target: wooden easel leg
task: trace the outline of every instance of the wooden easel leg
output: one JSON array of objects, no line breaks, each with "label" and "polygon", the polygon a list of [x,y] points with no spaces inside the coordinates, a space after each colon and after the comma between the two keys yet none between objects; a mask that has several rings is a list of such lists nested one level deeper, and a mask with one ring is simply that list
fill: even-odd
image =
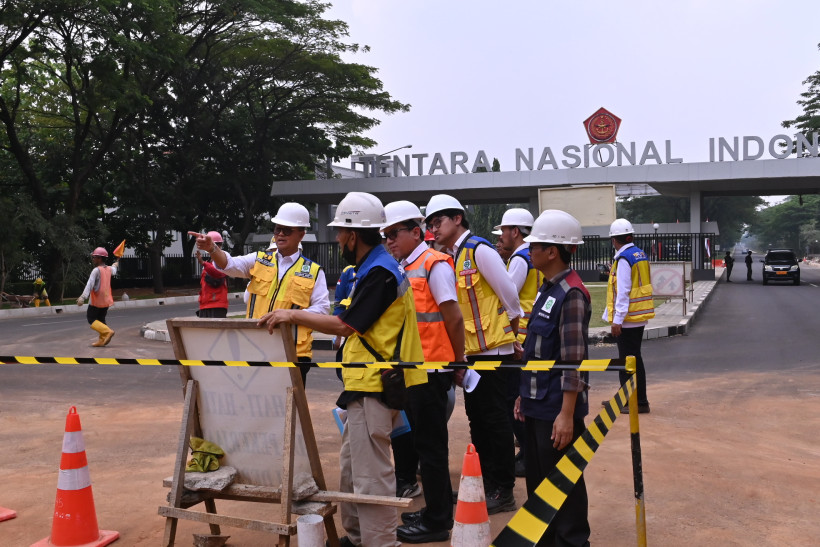
[{"label": "wooden easel leg", "polygon": [[[206,499],[204,502],[206,509],[208,513],[216,514],[217,513],[214,499]],[[213,535],[221,535],[220,526],[217,524],[209,524],[210,532]]]},{"label": "wooden easel leg", "polygon": [[[176,458],[176,463],[171,490],[170,507],[181,508],[181,503],[189,439],[193,431],[196,414],[196,401],[197,383],[193,380],[188,380],[185,397],[182,425],[181,427]],[[174,545],[177,522],[177,518],[167,517],[163,542],[163,547],[170,547]]]},{"label": "wooden easel leg", "polygon": [[[294,389],[289,387],[287,390],[286,407],[285,430],[285,437],[283,445],[282,463],[283,461],[281,498],[280,502],[281,516],[281,523],[290,524],[291,520],[293,481],[294,455],[295,421]],[[279,547],[286,547],[290,545],[290,536],[284,535],[279,535]],[[301,384],[301,378],[298,383]]]},{"label": "wooden easel leg", "polygon": [[[300,425],[313,476],[319,490],[328,490],[321,465],[321,461],[304,388],[299,369],[294,367],[291,371],[291,381],[293,389],[294,404],[298,413]],[[339,540],[333,515],[327,515],[324,519],[326,533],[330,547],[339,547]]]}]

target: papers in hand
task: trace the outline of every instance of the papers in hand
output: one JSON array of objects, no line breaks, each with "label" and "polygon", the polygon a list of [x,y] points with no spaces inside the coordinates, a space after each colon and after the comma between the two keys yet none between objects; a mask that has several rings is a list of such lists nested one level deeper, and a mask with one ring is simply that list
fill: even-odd
[{"label": "papers in hand", "polygon": [[481,377],[476,371],[472,369],[468,369],[465,374],[462,382],[462,386],[465,392],[471,392],[474,390],[481,378]]}]

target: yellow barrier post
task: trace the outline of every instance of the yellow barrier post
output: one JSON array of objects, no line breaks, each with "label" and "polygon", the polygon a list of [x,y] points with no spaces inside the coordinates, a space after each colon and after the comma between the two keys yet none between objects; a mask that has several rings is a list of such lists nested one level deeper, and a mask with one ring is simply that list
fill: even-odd
[{"label": "yellow barrier post", "polygon": [[[629,398],[629,417],[634,489],[635,501],[637,538],[639,547],[646,547],[646,526],[642,469],[642,462],[639,427],[637,389],[634,389]],[[627,355],[625,368],[628,373],[634,375],[636,371],[636,357]]]}]

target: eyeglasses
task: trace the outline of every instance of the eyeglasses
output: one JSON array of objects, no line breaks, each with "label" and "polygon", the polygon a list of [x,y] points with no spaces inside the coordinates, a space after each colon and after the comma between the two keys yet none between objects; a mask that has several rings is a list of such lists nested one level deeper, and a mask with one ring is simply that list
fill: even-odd
[{"label": "eyeglasses", "polygon": [[432,229],[436,229],[440,228],[441,225],[443,220],[450,217],[444,216],[439,216],[434,219],[428,224],[428,228],[432,230]]},{"label": "eyeglasses", "polygon": [[398,233],[402,231],[409,231],[410,229],[405,227],[403,228],[399,228],[386,232],[383,233],[384,237],[389,240],[394,240],[398,237]]},{"label": "eyeglasses", "polygon": [[277,224],[274,228],[273,233],[275,235],[281,235],[279,234],[286,236],[286,237],[292,235],[294,229],[290,227],[286,227],[278,225]]}]

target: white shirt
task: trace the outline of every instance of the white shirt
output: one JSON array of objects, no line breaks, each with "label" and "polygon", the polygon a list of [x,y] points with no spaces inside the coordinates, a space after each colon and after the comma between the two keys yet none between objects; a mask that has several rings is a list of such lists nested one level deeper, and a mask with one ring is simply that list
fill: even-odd
[{"label": "white shirt", "polygon": [[[320,268],[311,294],[310,305],[304,310],[318,314],[329,314],[330,306],[326,277],[324,271]],[[256,261],[256,252],[234,258],[226,251],[227,263],[224,269],[216,267],[231,277],[249,278],[251,269]],[[283,256],[278,250],[275,255],[278,267],[278,280],[281,281],[287,271],[299,259],[300,251],[288,256]]]},{"label": "white shirt", "polygon": [[[450,267],[448,263],[438,262],[433,265],[430,271],[428,279],[428,285],[436,303],[439,307],[442,303],[449,301],[457,301],[456,281],[454,270]],[[402,260],[400,264],[403,270],[409,264],[415,261],[428,247],[426,243],[422,242],[411,253],[407,258]]]},{"label": "white shirt", "polygon": [[[90,275],[85,288],[81,296],[84,299],[88,299],[92,291],[98,291],[100,287],[101,277],[100,279],[99,267],[94,267]],[[116,275],[118,270],[117,263],[115,261],[114,265],[110,266],[112,277]]]},{"label": "white shirt", "polygon": [[[475,250],[475,260],[477,268],[498,297],[506,312],[510,321],[523,316],[518,299],[518,292],[508,273],[503,260],[495,249],[487,245],[478,245]],[[475,353],[470,355],[490,355],[513,354],[513,342],[486,351]],[[458,238],[450,252],[455,256],[462,242],[472,234],[469,230]]]},{"label": "white shirt", "polygon": [[520,293],[526,281],[529,271],[529,266],[527,260],[520,256],[516,257],[515,254],[522,250],[529,248],[529,243],[525,242],[517,248],[514,251],[508,262],[508,273],[516,287],[517,292]]},{"label": "white shirt", "polygon": [[[619,258],[626,250],[636,246],[629,242],[619,249],[615,254],[614,259],[616,266],[617,293],[614,305],[614,314],[612,323],[621,325],[624,328],[632,328],[645,326],[648,321],[636,322],[629,322],[625,323],[624,320],[628,312],[629,301],[629,297],[632,287],[631,268],[629,264],[626,260],[619,260]],[[605,306],[603,314],[603,321],[608,321],[608,311]]]}]

